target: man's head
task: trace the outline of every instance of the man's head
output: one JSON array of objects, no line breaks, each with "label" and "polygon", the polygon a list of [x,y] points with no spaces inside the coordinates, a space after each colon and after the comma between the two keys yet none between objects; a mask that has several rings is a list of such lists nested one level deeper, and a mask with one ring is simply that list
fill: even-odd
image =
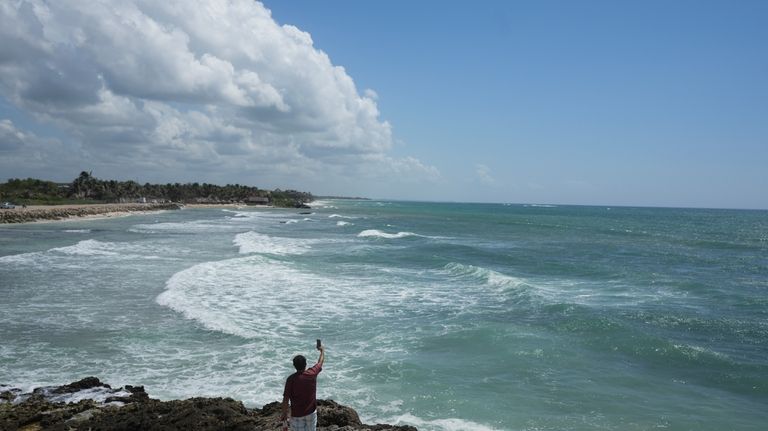
[{"label": "man's head", "polygon": [[298,355],[293,358],[293,364],[297,371],[304,371],[306,368],[306,359],[303,355]]}]

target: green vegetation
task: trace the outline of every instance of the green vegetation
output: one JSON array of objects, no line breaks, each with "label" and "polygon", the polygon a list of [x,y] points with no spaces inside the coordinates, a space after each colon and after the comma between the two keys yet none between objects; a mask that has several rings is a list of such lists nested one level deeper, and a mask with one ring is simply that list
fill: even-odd
[{"label": "green vegetation", "polygon": [[58,183],[31,178],[25,179],[9,179],[7,183],[0,184],[0,201],[9,201],[19,204],[33,205],[38,204],[63,204],[108,203],[145,201],[193,203],[235,203],[268,204],[283,207],[298,207],[314,199],[311,193],[292,190],[279,190],[270,191],[238,184],[222,186],[204,183],[140,184],[134,181],[101,180],[94,177],[88,171],[82,173],[70,183]]}]

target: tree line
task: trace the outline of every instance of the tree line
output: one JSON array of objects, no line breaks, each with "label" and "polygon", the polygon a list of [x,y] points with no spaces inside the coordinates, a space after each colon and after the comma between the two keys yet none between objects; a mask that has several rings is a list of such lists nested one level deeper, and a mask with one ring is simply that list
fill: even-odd
[{"label": "tree line", "polygon": [[263,190],[256,187],[237,184],[229,184],[222,186],[205,183],[196,183],[140,184],[134,181],[101,180],[84,171],[70,183],[60,183],[32,178],[22,179],[13,178],[0,185],[0,200],[23,204],[93,203],[145,202],[216,203],[245,203],[268,204],[285,207],[298,207],[314,199],[311,193],[292,190]]}]

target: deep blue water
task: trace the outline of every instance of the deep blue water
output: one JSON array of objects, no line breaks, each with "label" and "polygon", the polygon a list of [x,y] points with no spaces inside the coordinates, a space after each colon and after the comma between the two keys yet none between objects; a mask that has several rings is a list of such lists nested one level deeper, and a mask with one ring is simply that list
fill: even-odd
[{"label": "deep blue water", "polygon": [[314,359],[313,340],[322,338],[327,347],[327,366],[320,379],[318,395],[355,407],[366,421],[414,424],[422,430],[643,430],[657,428],[676,430],[764,430],[768,422],[768,211],[758,211],[392,202],[335,200],[316,203],[311,214],[275,209],[192,209],[126,217],[0,227],[0,383],[27,387],[66,383],[93,374],[114,385],[145,384],[152,397],[173,398],[207,395],[235,397],[254,407],[279,399],[292,356],[300,352]]}]

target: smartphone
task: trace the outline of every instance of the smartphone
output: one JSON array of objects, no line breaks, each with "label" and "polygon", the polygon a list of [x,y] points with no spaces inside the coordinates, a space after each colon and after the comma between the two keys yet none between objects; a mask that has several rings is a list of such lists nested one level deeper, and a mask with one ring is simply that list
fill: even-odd
[{"label": "smartphone", "polygon": [[316,347],[319,349],[321,346],[321,341],[322,340],[318,339],[316,341]]}]

